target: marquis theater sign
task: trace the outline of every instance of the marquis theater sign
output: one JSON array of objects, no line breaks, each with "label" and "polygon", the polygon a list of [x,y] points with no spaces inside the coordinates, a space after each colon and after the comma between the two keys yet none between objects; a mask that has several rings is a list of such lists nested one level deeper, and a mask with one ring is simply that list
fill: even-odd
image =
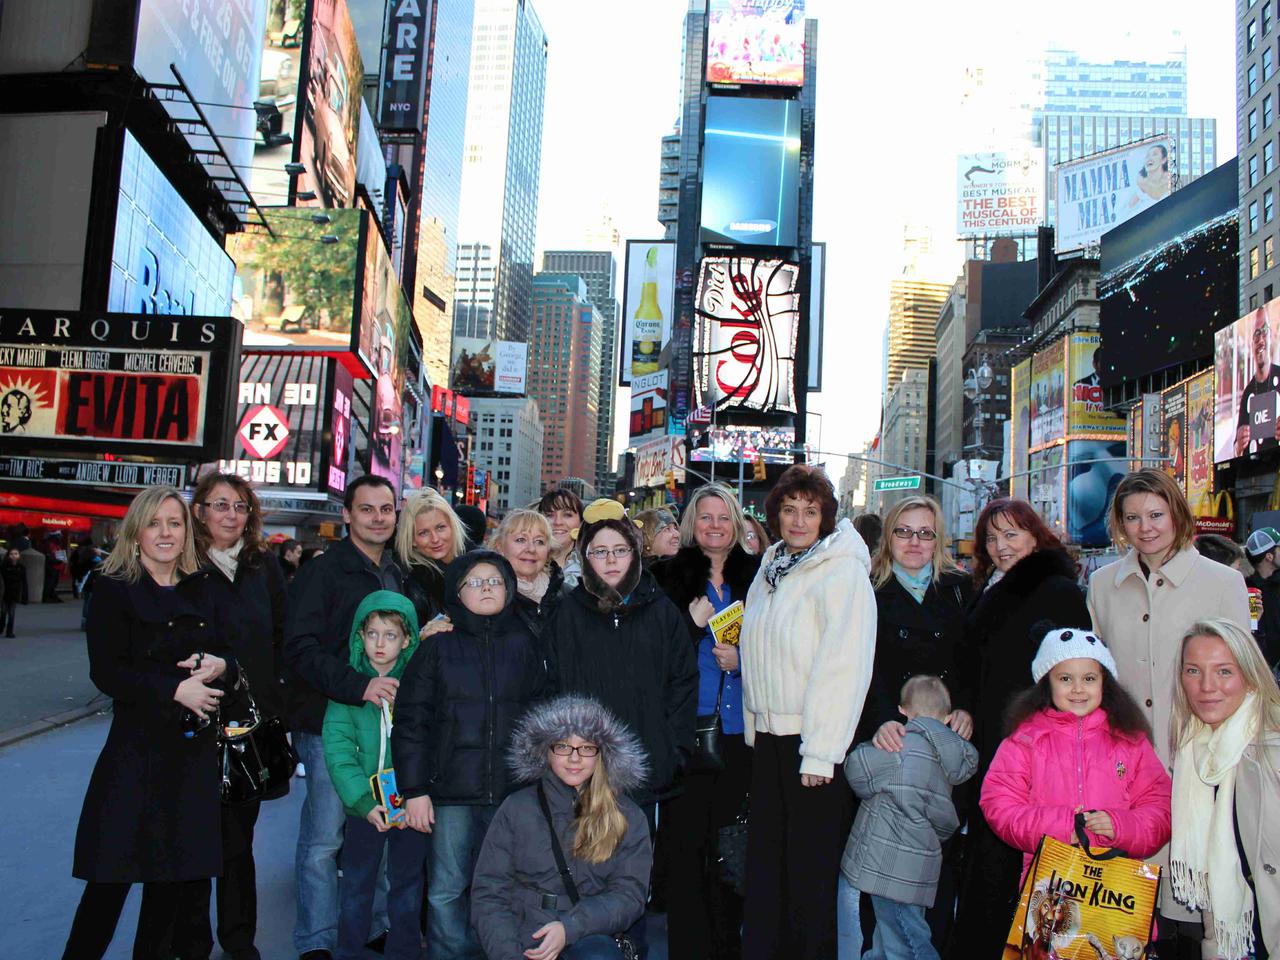
[{"label": "marquis theater sign", "polygon": [[193,462],[220,456],[230,434],[229,405],[234,367],[230,360],[239,354],[241,324],[233,318],[43,311],[0,308],[0,451],[70,451],[168,457]]}]

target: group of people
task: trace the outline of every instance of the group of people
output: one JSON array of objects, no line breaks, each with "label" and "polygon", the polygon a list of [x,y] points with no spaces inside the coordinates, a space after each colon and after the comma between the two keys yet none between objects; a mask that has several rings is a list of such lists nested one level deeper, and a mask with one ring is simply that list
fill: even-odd
[{"label": "group of people", "polygon": [[[295,946],[301,958],[358,957],[369,942],[394,958],[455,958],[592,960],[646,955],[646,904],[666,907],[669,957],[717,958],[999,957],[1027,860],[1044,835],[1071,843],[1078,814],[1091,844],[1118,847],[1165,868],[1157,932],[1159,956],[1265,956],[1280,949],[1280,764],[1280,691],[1250,628],[1249,594],[1241,573],[1198,552],[1186,498],[1162,471],[1137,471],[1119,485],[1109,520],[1123,559],[1095,572],[1086,592],[1064,547],[1026,501],[994,499],[978,518],[972,573],[950,560],[939,504],[925,496],[898,501],[876,525],[839,519],[833,487],[821,469],[796,464],[768,492],[761,526],[722,484],[693,489],[683,509],[628,516],[616,500],[584,504],[566,489],[506,515],[484,542],[434,490],[398,497],[381,477],[359,477],[345,492],[346,537],[288,575],[266,541],[255,491],[236,475],[206,475],[188,503],[173,488],[150,488],[136,497],[97,579],[87,630],[92,680],[115,701],[111,729],[90,781],[76,837],[74,875],[86,881],[63,957],[101,957],[111,939],[131,883],[145,884],[134,956],[209,957],[215,937],[230,958],[257,958],[253,834],[260,805],[219,803],[216,726],[248,711],[286,718],[307,775],[297,841]],[[738,642],[714,627],[742,607]]]}]

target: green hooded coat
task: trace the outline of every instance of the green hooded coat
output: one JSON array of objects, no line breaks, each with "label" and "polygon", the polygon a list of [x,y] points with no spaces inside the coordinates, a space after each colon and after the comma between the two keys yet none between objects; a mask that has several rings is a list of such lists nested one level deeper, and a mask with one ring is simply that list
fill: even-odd
[{"label": "green hooded coat", "polygon": [[[379,756],[383,741],[380,704],[365,702],[356,707],[330,700],[323,720],[323,749],[329,775],[348,815],[365,818],[376,804],[369,780],[377,772]],[[378,674],[366,655],[359,627],[370,613],[381,611],[392,611],[400,614],[409,626],[409,643],[399,656],[388,676],[399,679],[418,645],[419,628],[413,604],[401,594],[383,590],[370,593],[357,607],[350,636],[350,664],[358,672],[371,678]],[[390,736],[385,737],[385,767],[392,767]]]}]

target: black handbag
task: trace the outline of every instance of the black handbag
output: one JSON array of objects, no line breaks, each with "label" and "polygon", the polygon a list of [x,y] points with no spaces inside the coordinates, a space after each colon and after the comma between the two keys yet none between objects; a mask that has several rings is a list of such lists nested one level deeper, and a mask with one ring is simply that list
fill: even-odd
[{"label": "black handbag", "polygon": [[721,882],[732,889],[740,896],[745,894],[746,851],[748,834],[749,796],[743,802],[734,820],[718,829],[716,841],[717,867],[718,877]]},{"label": "black handbag", "polygon": [[697,716],[695,722],[695,745],[687,767],[688,772],[705,773],[722,772],[725,768],[722,738],[722,723],[720,714],[726,675],[722,670],[715,708],[713,714]]},{"label": "black handbag", "polygon": [[220,769],[220,794],[223,805],[235,805],[278,798],[288,794],[290,780],[298,763],[288,740],[285,725],[279,717],[262,718],[249,689],[247,677],[242,673],[240,678],[250,719],[246,725],[224,725],[219,708],[217,735]]},{"label": "black handbag", "polygon": [[[576,885],[568,869],[562,848],[554,827],[549,806],[542,783],[537,784],[538,801],[549,831],[552,850],[561,879],[571,902],[576,905],[580,899]],[[612,935],[624,960],[639,960],[640,956],[638,948],[627,932],[621,932]]]}]

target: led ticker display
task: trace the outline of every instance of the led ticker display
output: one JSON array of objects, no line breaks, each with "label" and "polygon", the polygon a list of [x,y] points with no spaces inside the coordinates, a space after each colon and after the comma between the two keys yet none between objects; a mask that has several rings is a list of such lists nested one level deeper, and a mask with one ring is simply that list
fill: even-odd
[{"label": "led ticker display", "polygon": [[706,112],[701,229],[702,242],[795,247],[798,234],[800,135],[801,107],[796,101],[734,97],[709,97]]}]

